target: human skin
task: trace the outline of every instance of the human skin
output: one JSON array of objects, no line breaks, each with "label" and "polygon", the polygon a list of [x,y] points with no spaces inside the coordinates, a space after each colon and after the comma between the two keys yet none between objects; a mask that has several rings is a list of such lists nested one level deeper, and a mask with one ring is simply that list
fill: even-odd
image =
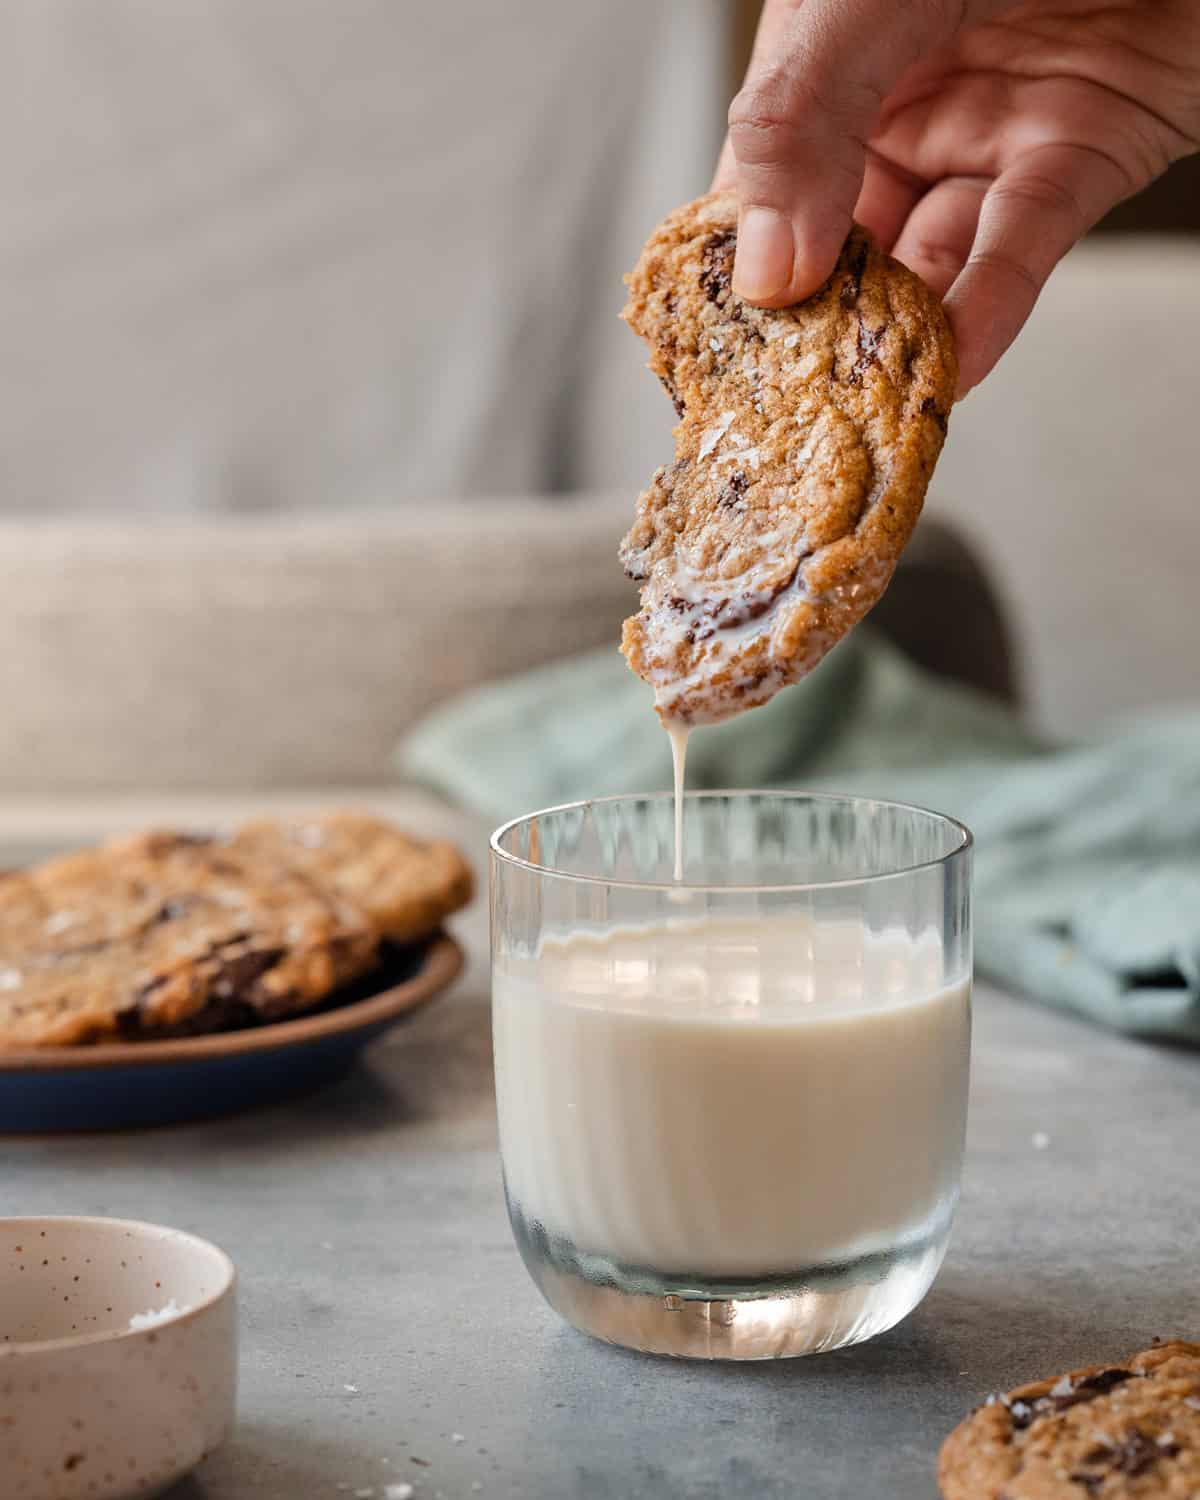
[{"label": "human skin", "polygon": [[1056,262],[1115,204],[1148,184],[1175,160],[1200,149],[1200,0],[1030,0],[1016,5],[988,0],[767,0],[745,82],[729,110],[729,132],[714,185],[735,189],[740,205],[734,287],[741,297],[763,306],[784,306],[808,296],[829,276],[853,216],[942,296],[958,343],[961,396],[985,377],[1018,333]]}]

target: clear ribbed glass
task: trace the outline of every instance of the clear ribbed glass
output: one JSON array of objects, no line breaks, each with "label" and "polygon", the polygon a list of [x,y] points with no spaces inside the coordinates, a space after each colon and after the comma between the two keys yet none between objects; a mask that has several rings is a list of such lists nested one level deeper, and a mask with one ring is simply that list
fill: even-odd
[{"label": "clear ribbed glass", "polygon": [[957,1197],[966,1114],[970,1019],[970,833],[960,824],[929,811],[864,799],[752,792],[691,794],[685,801],[683,882],[674,882],[673,800],[669,795],[605,799],[536,813],[502,827],[492,838],[491,876],[494,1038],[501,1146],[510,1219],[525,1264],[550,1304],[579,1329],[623,1346],[684,1357],[750,1359],[798,1355],[862,1341],[897,1323],[922,1299],[943,1260]]}]

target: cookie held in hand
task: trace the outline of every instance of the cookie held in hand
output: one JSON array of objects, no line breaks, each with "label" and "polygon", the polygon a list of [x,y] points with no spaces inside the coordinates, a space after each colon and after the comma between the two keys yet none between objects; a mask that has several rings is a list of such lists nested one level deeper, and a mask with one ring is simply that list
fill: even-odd
[{"label": "cookie held in hand", "polygon": [[650,238],[630,278],[625,318],[650,346],[651,363],[680,413],[674,462],[656,473],[620,551],[627,573],[642,584],[641,611],[625,623],[622,647],[632,669],[654,687],[658,712],[665,722],[687,725],[715,722],[767,701],[780,688],[803,677],[881,596],[916,522],[946,431],[957,376],[953,337],[938,300],[918,277],[881,252],[863,229],[853,228],[829,282],[807,302],[769,311],[742,302],[731,290],[737,207],[731,194],[711,194],[672,213]]},{"label": "cookie held in hand", "polygon": [[1190,1500],[1200,1492],[1200,1345],[1175,1341],[1157,1344],[1117,1366],[1093,1366],[1035,1382],[988,1401],[949,1435],[941,1449],[938,1478],[944,1500],[1120,1500],[1159,1497],[1163,1500]]}]

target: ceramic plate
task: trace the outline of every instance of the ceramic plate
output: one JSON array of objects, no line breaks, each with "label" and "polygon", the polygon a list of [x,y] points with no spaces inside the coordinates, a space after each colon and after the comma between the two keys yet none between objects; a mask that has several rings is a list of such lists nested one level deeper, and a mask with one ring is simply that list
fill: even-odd
[{"label": "ceramic plate", "polygon": [[441,933],[423,943],[386,949],[382,967],[304,1016],[251,1029],[190,1038],[130,1043],[111,1043],[68,1049],[33,1049],[0,1053],[0,1131],[35,1132],[104,1129],[162,1124],[232,1112],[249,1106],[274,1102],[324,1083],[345,1071],[369,1042],[431,1001],[457,977],[463,965],[462,951],[453,939]]}]

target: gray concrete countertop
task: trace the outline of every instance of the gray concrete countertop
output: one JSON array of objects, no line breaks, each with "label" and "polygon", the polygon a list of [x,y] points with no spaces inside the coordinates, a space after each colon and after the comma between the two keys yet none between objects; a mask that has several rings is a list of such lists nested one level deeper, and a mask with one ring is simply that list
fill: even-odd
[{"label": "gray concrete countertop", "polygon": [[458,992],[398,1032],[342,1083],[292,1105],[215,1122],[140,1133],[1,1140],[4,1212],[89,1212],[144,1217],[193,1229],[226,1247],[241,1270],[243,1351],[239,1430],[172,1500],[305,1500],[358,1493],[385,1500],[385,1486],[411,1484],[419,1500],[662,1497],[930,1500],[939,1439],[982,1394],[1028,1377],[1126,1353],[1160,1335],[1200,1332],[1195,1266],[1200,1056],[1127,1042],[985,989],[978,995],[970,1135],[964,1197],[948,1261],[927,1300],[906,1322],[871,1344],[806,1360],[747,1367],[680,1364],[624,1353],[576,1335],[542,1305],[510,1242],[498,1175],[485,983],[477,961]]}]

